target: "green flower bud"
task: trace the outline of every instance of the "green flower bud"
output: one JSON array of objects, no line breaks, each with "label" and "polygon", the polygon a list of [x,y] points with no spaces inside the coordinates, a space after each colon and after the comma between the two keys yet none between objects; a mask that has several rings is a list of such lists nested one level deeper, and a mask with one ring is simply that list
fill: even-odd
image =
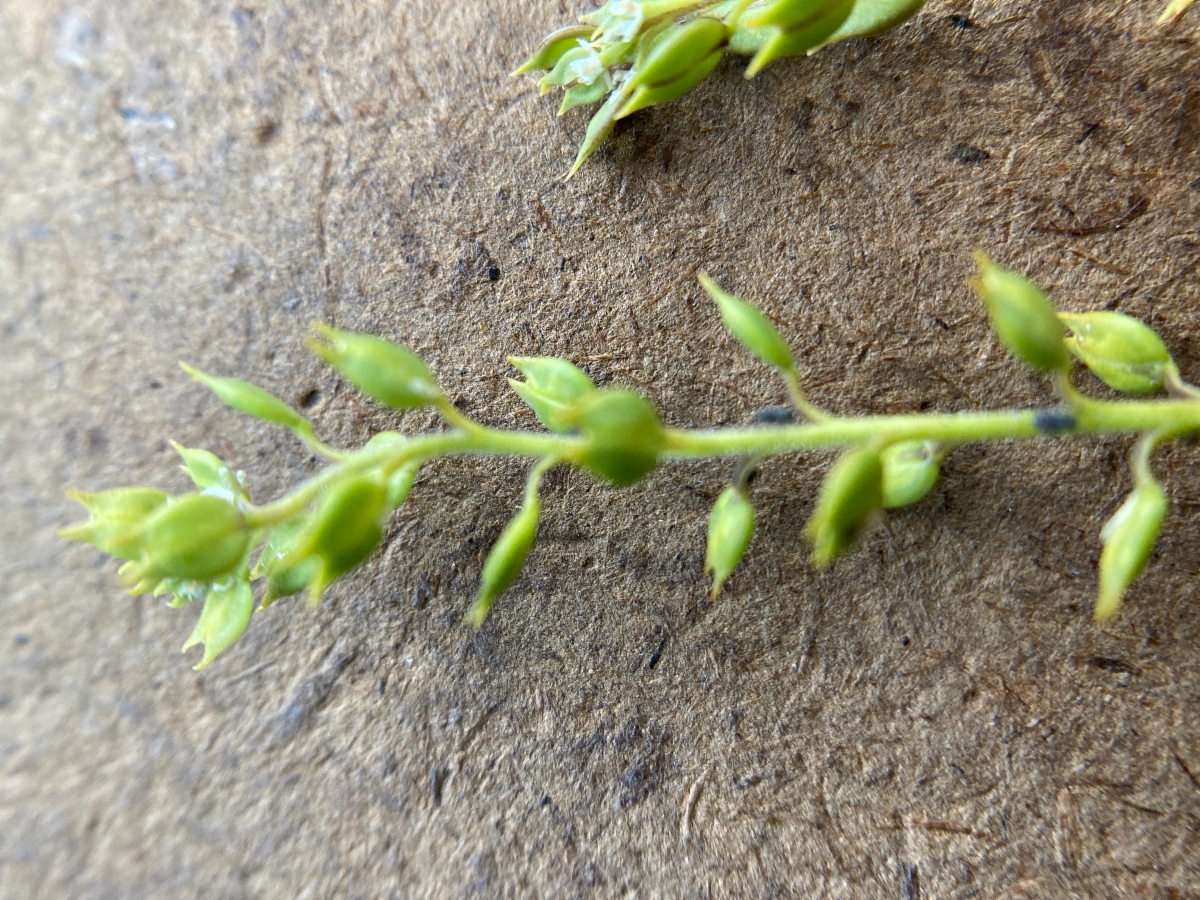
[{"label": "green flower bud", "polygon": [[942,455],[936,443],[930,441],[914,440],[892,445],[884,449],[881,454],[883,467],[882,506],[887,509],[901,508],[916,503],[927,495],[938,479]]},{"label": "green flower bud", "polygon": [[508,361],[526,377],[525,383],[509,379],[510,386],[533,410],[541,422],[552,431],[564,434],[573,427],[573,409],[575,401],[596,391],[596,387],[585,373],[571,362],[555,357],[536,357],[532,358],[510,357]]},{"label": "green flower bud", "polygon": [[656,467],[659,454],[665,444],[665,433],[652,405],[638,394],[628,390],[606,389],[589,394],[575,403],[572,422],[581,432],[587,443],[577,461],[600,477],[620,486],[631,485],[647,475]]},{"label": "green flower bud", "polygon": [[1065,340],[1067,349],[1078,358],[1104,383],[1121,392],[1132,394],[1146,394],[1162,389],[1165,377],[1172,364],[1169,352],[1157,334],[1142,322],[1120,312],[1101,311],[1082,314],[1060,313],[1059,318],[1073,334]]},{"label": "green flower bud", "polygon": [[292,579],[292,584],[309,572],[301,571],[301,564],[315,559],[317,569],[311,580],[311,602],[317,605],[324,590],[338,578],[356,568],[371,555],[383,537],[382,522],[388,512],[386,486],[374,478],[359,475],[336,484],[322,499],[309,525],[294,547],[280,562],[280,571],[297,570]]},{"label": "green flower bud", "polygon": [[719,307],[722,320],[729,332],[753,354],[762,361],[784,371],[794,370],[794,358],[789,347],[772,323],[755,307],[723,290],[705,274],[701,272],[699,279],[702,285]]},{"label": "green flower bud", "polygon": [[[806,53],[823,44],[849,17],[855,5],[855,0],[777,0],[777,2],[749,10],[741,19],[738,29],[744,43],[758,43],[758,48],[745,73],[745,78],[752,78],[768,64],[777,59]],[[734,40],[730,46],[742,53],[741,42]]]},{"label": "green flower bud", "polygon": [[576,48],[579,40],[588,40],[594,29],[586,25],[577,25],[560,29],[547,36],[539,47],[525,63],[512,73],[514,77],[534,71],[553,69],[565,53]]},{"label": "green flower bud", "polygon": [[202,642],[204,646],[203,658],[193,669],[198,670],[206,667],[220,654],[230,647],[245,631],[249,623],[253,609],[252,591],[248,580],[234,579],[219,587],[215,587],[207,596],[202,613],[191,635],[182,648],[182,653]]},{"label": "green flower bud", "polygon": [[397,509],[404,503],[411,492],[417,474],[420,468],[420,463],[409,463],[401,467],[391,474],[387,481],[387,495],[386,504],[388,509],[393,511]]},{"label": "green flower bud", "polygon": [[849,452],[838,461],[825,479],[816,508],[805,530],[805,535],[813,544],[812,563],[819,568],[825,567],[838,555],[851,546],[883,504],[883,466],[880,454],[872,449],[860,449]]},{"label": "green flower bud", "polygon": [[181,362],[180,367],[189,375],[210,389],[227,406],[257,418],[307,433],[311,431],[311,424],[295,410],[260,387],[240,380],[209,375]]},{"label": "green flower bud", "polygon": [[516,517],[511,520],[495,543],[484,564],[478,595],[468,614],[468,619],[476,629],[481,626],[494,600],[514,582],[522,568],[535,539],[541,508],[540,500],[535,496],[529,497]]},{"label": "green flower bud", "polygon": [[882,34],[898,26],[912,17],[923,7],[925,0],[856,0],[849,16],[820,46],[825,46],[838,42],[854,38]]},{"label": "green flower bud", "polygon": [[384,405],[399,409],[412,409],[431,405],[444,394],[428,367],[420,357],[398,344],[370,335],[343,331],[318,323],[314,328],[327,343],[312,340],[309,345],[313,351],[364,393]]},{"label": "green flower bud", "polygon": [[1100,591],[1094,615],[1097,621],[1104,622],[1116,616],[1126,591],[1146,566],[1167,511],[1168,502],[1164,489],[1155,482],[1147,480],[1138,485],[1126,501],[1108,521],[1100,533],[1104,543],[1099,570]]},{"label": "green flower bud", "polygon": [[718,63],[728,42],[728,31],[724,23],[716,19],[702,16],[680,25],[673,23],[650,39],[650,35],[643,39],[644,53],[640,55],[631,72],[628,85],[634,93],[617,114],[620,119],[648,106],[677,98],[699,83]]},{"label": "green flower bud", "polygon": [[972,280],[972,286],[988,309],[992,325],[1001,340],[1015,356],[1037,369],[1044,371],[1062,370],[1067,366],[1070,356],[1064,344],[1063,327],[1051,302],[1031,281],[997,266],[980,251],[975,254],[979,275]]},{"label": "green flower bud", "polygon": [[165,577],[206,582],[228,576],[242,561],[249,546],[250,530],[243,515],[234,505],[218,497],[201,494],[188,494],[161,507],[143,522],[138,537],[139,556],[121,569],[123,577],[136,593],[152,592]]},{"label": "green flower bud", "polygon": [[181,467],[201,492],[220,497],[234,503],[248,500],[243,474],[234,472],[216,455],[206,450],[186,448],[171,440],[172,446],[182,458],[185,464]]},{"label": "green flower bud", "polygon": [[728,487],[721,494],[714,505],[709,523],[706,555],[705,572],[713,575],[712,599],[716,599],[725,581],[740,562],[752,539],[755,518],[753,506],[743,491],[735,487]]},{"label": "green flower bud", "polygon": [[89,520],[59,530],[58,534],[64,538],[90,544],[108,555],[125,560],[134,560],[140,553],[140,539],[142,524],[156,511],[167,504],[170,496],[163,491],[147,488],[125,488],[95,493],[68,491],[68,495],[82,504],[90,515]]},{"label": "green flower bud", "polygon": [[599,79],[591,84],[577,84],[570,87],[566,90],[558,114],[561,115],[578,106],[591,104],[599,101],[611,90],[611,86],[607,81]]}]

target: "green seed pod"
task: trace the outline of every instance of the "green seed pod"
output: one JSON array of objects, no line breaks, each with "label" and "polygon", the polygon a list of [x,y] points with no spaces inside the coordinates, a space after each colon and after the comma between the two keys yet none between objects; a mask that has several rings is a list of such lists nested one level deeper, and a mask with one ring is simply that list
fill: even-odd
[{"label": "green seed pod", "polygon": [[576,460],[596,475],[620,486],[628,486],[643,478],[654,469],[665,442],[665,433],[652,405],[638,394],[628,390],[606,389],[587,395],[575,403],[572,422],[583,434],[587,444]]},{"label": "green seed pod", "polygon": [[193,669],[198,670],[205,668],[220,654],[230,647],[247,629],[253,610],[253,597],[249,582],[241,579],[231,581],[213,589],[207,596],[202,613],[191,635],[182,648],[182,653],[202,642],[204,646],[203,658]]},{"label": "green seed pod", "polygon": [[411,492],[417,474],[420,468],[420,463],[410,463],[402,466],[390,475],[387,481],[387,495],[386,504],[388,509],[393,511],[397,509],[404,503]]},{"label": "green seed pod", "polygon": [[586,25],[577,25],[560,29],[547,36],[539,47],[525,63],[512,73],[514,77],[534,71],[553,69],[565,53],[577,47],[579,40],[588,40],[594,29]]},{"label": "green seed pod", "polygon": [[[775,3],[746,12],[739,24],[738,31],[761,43],[745,72],[745,78],[752,78],[768,64],[778,59],[807,53],[823,44],[849,17],[855,5],[855,0],[780,0]],[[735,41],[731,44],[735,50],[739,49],[739,42]]]},{"label": "green seed pod", "polygon": [[605,96],[611,88],[609,83],[604,80],[597,80],[591,84],[576,84],[566,90],[558,113],[560,116],[579,105],[586,105],[597,102]]},{"label": "green seed pod", "polygon": [[90,515],[89,520],[59,530],[58,534],[64,538],[90,544],[108,555],[125,560],[135,560],[141,553],[141,528],[144,521],[169,501],[169,495],[162,491],[148,488],[127,488],[94,493],[67,491],[68,495],[83,505]]},{"label": "green seed pod", "polygon": [[293,549],[280,562],[281,570],[298,569],[302,563],[311,559],[317,560],[318,570],[311,583],[311,602],[317,605],[324,590],[338,578],[356,568],[370,556],[383,537],[382,522],[387,513],[387,487],[375,478],[360,476],[349,478],[333,487],[320,502],[310,524]]},{"label": "green seed pod", "polygon": [[755,518],[753,506],[743,491],[735,487],[728,487],[721,494],[714,505],[709,524],[708,533],[705,572],[713,575],[712,599],[716,599],[725,581],[740,562],[752,539]]},{"label": "green seed pod", "polygon": [[916,503],[927,495],[939,478],[941,454],[937,444],[931,441],[914,440],[891,445],[884,449],[881,454],[883,467],[882,506],[887,509],[901,508]]},{"label": "green seed pod", "polygon": [[1067,349],[1078,358],[1105,384],[1123,393],[1144,394],[1162,389],[1165,377],[1172,363],[1168,350],[1155,332],[1139,320],[1118,312],[1100,311],[1082,314],[1060,313],[1059,318],[1073,334],[1065,340]]},{"label": "green seed pod", "polygon": [[242,562],[249,544],[250,531],[242,512],[223,498],[201,494],[187,494],[160,508],[143,522],[139,535],[140,557],[123,568],[126,582],[133,585],[135,592],[150,592],[164,577],[208,582],[227,576]]},{"label": "green seed pod", "polygon": [[202,492],[221,497],[231,502],[244,501],[248,499],[244,478],[240,473],[235,473],[216,455],[208,451],[200,449],[186,448],[171,440],[171,445],[179,454],[184,462],[182,469]]},{"label": "green seed pod", "polygon": [[1167,497],[1162,487],[1154,481],[1147,480],[1138,485],[1126,501],[1102,528],[1101,536],[1104,544],[1099,567],[1099,596],[1095,611],[1095,619],[1100,622],[1108,621],[1118,613],[1123,598],[1130,585],[1141,574],[1149,559],[1168,507]]},{"label": "green seed pod", "polygon": [[307,432],[311,429],[310,423],[295,410],[260,387],[240,380],[209,375],[181,362],[180,367],[193,378],[206,386],[226,405],[236,410],[266,421]]},{"label": "green seed pod", "polygon": [[848,452],[835,465],[826,478],[814,512],[805,529],[805,535],[813,544],[812,563],[819,568],[824,568],[837,556],[851,546],[883,504],[883,466],[880,453],[866,448]]},{"label": "green seed pod", "polygon": [[702,285],[719,307],[722,320],[729,332],[753,354],[762,361],[784,371],[794,371],[794,358],[789,347],[772,323],[755,307],[723,290],[705,274],[701,272],[699,279]]},{"label": "green seed pod", "polygon": [[509,379],[510,386],[533,410],[541,422],[552,431],[564,434],[573,427],[574,403],[581,398],[596,391],[595,385],[583,371],[568,361],[554,357],[536,357],[532,358],[510,357],[508,361],[526,377],[526,383]]},{"label": "green seed pod", "polygon": [[319,323],[313,327],[327,343],[311,340],[310,348],[349,381],[366,394],[382,404],[396,409],[411,409],[430,406],[444,394],[425,362],[420,357],[398,344],[371,335],[342,331]]},{"label": "green seed pod", "polygon": [[535,539],[541,508],[540,500],[535,496],[528,498],[517,516],[510,521],[490,551],[483,567],[478,595],[468,614],[468,619],[476,629],[481,626],[494,600],[514,582],[522,568]]},{"label": "green seed pod", "polygon": [[575,160],[566,176],[568,180],[573,177],[586,160],[591,156],[611,133],[615,126],[617,113],[628,97],[628,92],[622,89],[613,91],[605,102],[593,116],[589,123]]},{"label": "green seed pod", "polygon": [[314,558],[300,558],[297,563],[295,552],[309,525],[307,515],[298,515],[272,528],[255,564],[250,571],[250,580],[267,578],[267,588],[260,607],[266,608],[279,599],[297,594],[308,588],[319,573],[318,561]]},{"label": "green seed pod", "polygon": [[554,87],[575,84],[591,85],[598,82],[607,85],[611,83],[607,70],[595,49],[584,41],[565,53],[551,70],[539,80],[540,93],[544,95]]},{"label": "green seed pod", "polygon": [[979,270],[978,276],[972,280],[972,286],[988,309],[993,328],[1011,353],[1034,368],[1044,371],[1062,370],[1069,364],[1070,356],[1064,343],[1063,327],[1051,302],[1031,281],[997,266],[982,252],[977,252],[975,256]]},{"label": "green seed pod", "polygon": [[849,16],[820,46],[825,46],[849,39],[882,34],[898,26],[914,16],[923,7],[925,0],[856,0]]},{"label": "green seed pod", "polygon": [[728,41],[728,31],[724,23],[716,19],[702,16],[680,25],[674,23],[655,37],[652,47],[633,65],[628,84],[634,93],[617,115],[618,119],[651,105],[674,99],[698,84],[718,63]]}]

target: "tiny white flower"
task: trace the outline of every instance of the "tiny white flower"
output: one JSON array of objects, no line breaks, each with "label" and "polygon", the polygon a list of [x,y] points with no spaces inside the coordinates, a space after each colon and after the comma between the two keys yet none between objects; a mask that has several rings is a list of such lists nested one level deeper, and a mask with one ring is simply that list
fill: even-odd
[{"label": "tiny white flower", "polygon": [[569,68],[576,81],[585,85],[591,85],[602,76],[607,77],[607,69],[602,62],[599,55],[591,46],[589,42],[581,38],[578,42],[580,46],[589,49],[589,54],[570,63]]},{"label": "tiny white flower", "polygon": [[637,35],[643,23],[643,11],[641,3],[636,0],[618,0],[610,5],[610,14],[615,18],[608,23],[600,37],[601,43],[606,45],[632,41]]}]

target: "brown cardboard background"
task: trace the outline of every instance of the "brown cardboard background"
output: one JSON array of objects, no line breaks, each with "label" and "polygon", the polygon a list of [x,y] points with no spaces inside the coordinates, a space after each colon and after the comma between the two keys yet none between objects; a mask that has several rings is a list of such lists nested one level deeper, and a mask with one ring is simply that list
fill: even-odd
[{"label": "brown cardboard background", "polygon": [[[1153,26],[1158,4],[935,2],[900,31],[776,65],[748,84],[729,60],[692,96],[633,118],[571,183],[561,181],[587,120],[504,73],[583,4],[546,2],[79,2],[4,0],[0,4],[0,635],[0,895],[7,897],[883,897],[920,896],[1193,896],[1200,879],[1200,675],[1196,448],[1172,447],[1155,458],[1174,502],[1157,558],[1113,626],[1090,624],[1100,527],[1127,488],[1124,439],[967,448],[953,455],[932,498],[900,514],[825,574],[808,571],[800,535],[826,456],[772,461],[758,480],[759,535],[719,604],[707,603],[701,551],[707,510],[729,473],[727,463],[673,465],[630,492],[611,493],[570,472],[550,477],[539,549],[478,637],[461,624],[484,554],[519,498],[521,463],[448,460],[427,470],[378,557],[312,612],[297,604],[273,607],[215,667],[195,675],[177,652],[196,615],[121,593],[112,564],[53,535],[78,514],[61,491],[143,483],[183,488],[167,438],[226,454],[267,498],[315,466],[291,438],[226,411],[175,367],[176,360],[255,380],[293,402],[309,396],[322,434],[349,447],[383,426],[430,427],[429,416],[390,417],[356,398],[303,349],[312,319],[402,339],[424,354],[464,410],[494,425],[535,425],[505,386],[507,354],[557,353],[579,360],[600,381],[641,387],[673,425],[741,423],[783,391],[724,338],[692,275],[701,266],[770,312],[794,341],[814,400],[842,413],[1048,404],[1051,391],[1004,356],[964,283],[974,245],[1038,279],[1065,308],[1117,307],[1159,327],[1186,376],[1199,380],[1200,59],[1194,13],[1168,34]],[[421,610],[412,603],[421,578],[438,588]],[[685,842],[687,796],[703,774]]]}]

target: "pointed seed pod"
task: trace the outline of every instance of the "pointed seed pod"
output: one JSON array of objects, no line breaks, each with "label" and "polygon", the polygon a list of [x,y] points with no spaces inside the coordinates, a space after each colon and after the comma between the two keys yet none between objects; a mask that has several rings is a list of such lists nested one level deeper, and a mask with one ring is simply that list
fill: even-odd
[{"label": "pointed seed pod", "polygon": [[766,316],[749,303],[723,290],[705,274],[700,273],[699,281],[718,306],[722,320],[728,330],[741,344],[764,363],[786,371],[794,370],[794,357],[786,342]]},{"label": "pointed seed pod", "polygon": [[236,579],[213,589],[206,598],[203,610],[195,628],[182,648],[181,653],[200,643],[204,645],[203,658],[193,669],[200,670],[212,663],[214,659],[237,641],[247,628],[253,611],[253,599],[251,587],[247,580]]},{"label": "pointed seed pod", "polygon": [[318,323],[314,328],[325,342],[313,339],[309,344],[311,349],[361,391],[383,405],[398,409],[414,409],[431,405],[444,394],[428,367],[420,357],[401,345],[370,335],[340,330]]},{"label": "pointed seed pod", "polygon": [[573,427],[573,404],[579,399],[596,391],[596,387],[585,373],[571,362],[555,357],[510,357],[509,362],[528,379],[522,383],[509,378],[509,385],[533,410],[541,422],[552,431],[564,434]]},{"label": "pointed seed pod", "polygon": [[894,509],[911,505],[924,498],[934,486],[940,474],[941,453],[936,443],[922,440],[913,440],[890,445],[880,453],[883,466],[882,506],[886,509]]},{"label": "pointed seed pod", "polygon": [[813,545],[812,562],[817,568],[824,568],[837,556],[851,546],[882,506],[883,465],[880,454],[868,448],[851,451],[838,460],[825,479],[815,510],[805,529],[805,535]]},{"label": "pointed seed pod", "polygon": [[399,508],[406,500],[410,494],[420,467],[420,463],[409,463],[401,467],[392,473],[387,480],[387,495],[386,504],[388,509],[393,511]]},{"label": "pointed seed pod", "polygon": [[125,488],[95,493],[68,491],[68,496],[82,504],[90,515],[89,520],[59,530],[58,534],[64,538],[90,544],[108,555],[125,560],[134,560],[142,553],[140,540],[142,525],[153,513],[167,504],[170,496],[163,491],[147,488]]},{"label": "pointed seed pod", "polygon": [[560,29],[548,35],[530,58],[511,74],[515,77],[533,71],[553,69],[566,52],[577,47],[579,40],[588,40],[594,29],[586,25],[577,25]]},{"label": "pointed seed pod", "polygon": [[[849,39],[882,34],[896,27],[916,15],[924,5],[925,0],[856,0],[849,16],[820,46],[821,47]],[[815,52],[818,47],[808,52]]]},{"label": "pointed seed pod", "polygon": [[574,407],[572,421],[587,441],[577,460],[594,474],[619,486],[628,486],[642,479],[654,469],[665,442],[665,433],[652,405],[639,394],[627,390],[605,389],[588,395],[577,401]]},{"label": "pointed seed pod", "polygon": [[541,509],[540,499],[534,496],[527,499],[519,513],[509,522],[489,553],[482,570],[479,592],[475,601],[468,614],[468,619],[476,629],[481,626],[494,600],[516,580],[534,543]]},{"label": "pointed seed pod", "polygon": [[312,429],[310,423],[298,412],[262,388],[240,380],[209,375],[185,363],[180,363],[180,367],[193,378],[207,387],[225,404],[234,409],[265,421],[304,431]]},{"label": "pointed seed pod", "polygon": [[[758,49],[744,73],[746,78],[753,78],[768,64],[778,59],[807,53],[824,44],[849,17],[855,5],[855,0],[778,0],[778,2],[748,11],[739,24],[739,33],[759,42]],[[731,44],[735,50],[740,49],[736,40]]]},{"label": "pointed seed pod", "polygon": [[140,557],[126,568],[125,580],[140,590],[150,581],[155,587],[164,577],[200,581],[214,580],[227,576],[241,563],[249,544],[250,531],[242,512],[223,498],[201,494],[187,494],[160,508],[142,523],[139,537]]},{"label": "pointed seed pod", "polygon": [[714,504],[709,524],[706,555],[705,572],[713,575],[712,598],[716,599],[725,581],[740,562],[752,539],[755,518],[753,506],[743,491],[731,486],[725,489]]},{"label": "pointed seed pod", "polygon": [[724,23],[717,19],[701,16],[681,25],[674,23],[655,36],[651,49],[638,59],[631,71],[629,85],[634,93],[616,116],[620,119],[650,105],[674,99],[694,87],[716,66],[728,42],[728,31]]},{"label": "pointed seed pod", "polygon": [[383,537],[382,522],[387,513],[387,488],[379,479],[366,476],[355,476],[338,483],[321,500],[306,531],[298,541],[296,547],[281,560],[281,570],[299,569],[300,564],[310,559],[317,560],[317,572],[310,584],[312,604],[316,605],[325,589],[338,578],[356,568],[372,554]]},{"label": "pointed seed pod", "polygon": [[1034,368],[1047,372],[1065,369],[1071,357],[1064,343],[1063,327],[1051,302],[1035,284],[1013,272],[998,267],[981,251],[974,254],[980,272],[970,283],[987,308],[993,328],[1003,343],[1015,356]]},{"label": "pointed seed pod", "polygon": [[1168,507],[1167,497],[1162,487],[1154,481],[1147,480],[1138,485],[1126,501],[1103,527],[1101,534],[1104,544],[1099,567],[1099,596],[1094,615],[1098,622],[1108,621],[1118,613],[1123,597],[1134,580],[1141,574],[1149,559]]},{"label": "pointed seed pod", "polygon": [[1172,364],[1170,354],[1160,338],[1151,328],[1135,318],[1112,310],[1080,314],[1060,313],[1059,318],[1073,334],[1065,340],[1067,349],[1085,364],[1093,374],[1110,387],[1127,394],[1146,394],[1162,389],[1165,377]]}]

